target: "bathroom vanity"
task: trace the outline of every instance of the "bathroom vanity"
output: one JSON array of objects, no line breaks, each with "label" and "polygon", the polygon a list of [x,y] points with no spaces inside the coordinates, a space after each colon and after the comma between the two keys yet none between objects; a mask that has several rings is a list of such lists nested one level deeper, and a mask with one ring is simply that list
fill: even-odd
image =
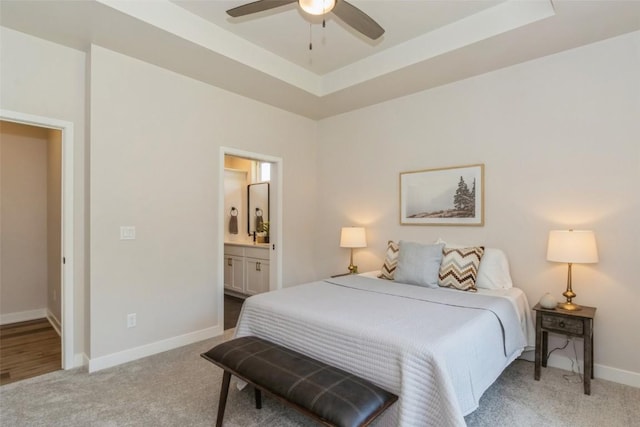
[{"label": "bathroom vanity", "polygon": [[224,284],[225,290],[245,295],[252,295],[269,291],[270,261],[270,244],[234,243],[225,243],[224,248]]}]

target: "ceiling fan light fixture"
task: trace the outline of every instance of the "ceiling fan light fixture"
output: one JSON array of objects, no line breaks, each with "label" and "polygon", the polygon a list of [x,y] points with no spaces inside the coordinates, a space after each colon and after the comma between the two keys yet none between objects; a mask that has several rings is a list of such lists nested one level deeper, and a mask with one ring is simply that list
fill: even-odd
[{"label": "ceiling fan light fixture", "polygon": [[336,0],[298,0],[299,4],[303,11],[312,15],[323,15],[330,12],[335,6]]}]

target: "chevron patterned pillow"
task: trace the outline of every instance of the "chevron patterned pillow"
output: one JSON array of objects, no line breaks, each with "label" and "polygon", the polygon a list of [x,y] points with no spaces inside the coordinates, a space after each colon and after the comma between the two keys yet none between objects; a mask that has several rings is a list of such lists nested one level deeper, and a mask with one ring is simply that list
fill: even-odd
[{"label": "chevron patterned pillow", "polygon": [[385,254],[385,258],[384,263],[381,269],[381,274],[377,277],[384,279],[390,280],[394,280],[395,271],[398,263],[399,245],[397,242],[392,241],[388,241],[388,245]]},{"label": "chevron patterned pillow", "polygon": [[443,249],[443,257],[439,272],[439,286],[474,292],[477,291],[476,286],[476,280],[481,259],[484,253],[484,247],[470,247],[468,248],[447,248]]}]

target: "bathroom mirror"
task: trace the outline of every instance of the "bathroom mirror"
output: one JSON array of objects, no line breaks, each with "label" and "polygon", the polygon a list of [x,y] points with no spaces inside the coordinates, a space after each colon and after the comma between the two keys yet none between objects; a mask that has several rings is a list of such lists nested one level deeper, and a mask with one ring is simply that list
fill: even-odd
[{"label": "bathroom mirror", "polygon": [[269,182],[262,182],[248,185],[248,234],[252,236],[254,231],[258,233],[264,231],[261,226],[265,222],[269,221]]}]

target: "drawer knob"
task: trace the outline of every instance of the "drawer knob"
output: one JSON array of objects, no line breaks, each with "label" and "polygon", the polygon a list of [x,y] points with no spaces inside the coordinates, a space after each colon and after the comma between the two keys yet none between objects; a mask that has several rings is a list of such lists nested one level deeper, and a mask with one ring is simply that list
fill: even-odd
[{"label": "drawer knob", "polygon": [[559,324],[560,327],[564,328],[565,326],[565,325],[564,321],[560,321]]}]

